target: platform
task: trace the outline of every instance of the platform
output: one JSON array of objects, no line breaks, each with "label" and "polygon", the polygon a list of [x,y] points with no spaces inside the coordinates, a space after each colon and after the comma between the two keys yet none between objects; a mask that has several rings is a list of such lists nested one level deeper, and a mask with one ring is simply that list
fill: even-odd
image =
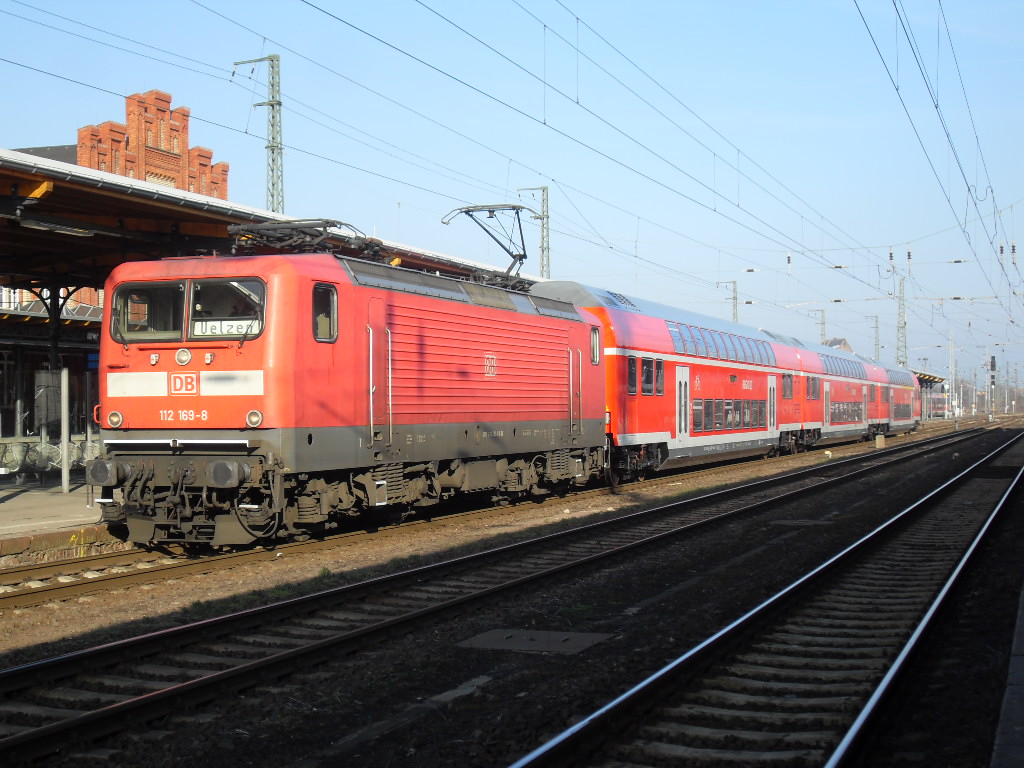
[{"label": "platform", "polygon": [[100,543],[112,543],[116,541],[107,533],[106,526],[99,524],[99,509],[88,507],[88,490],[80,478],[72,481],[69,494],[63,494],[59,478],[27,476],[20,485],[13,475],[0,477],[0,563],[8,559],[22,556],[31,561],[73,556],[75,552]]}]

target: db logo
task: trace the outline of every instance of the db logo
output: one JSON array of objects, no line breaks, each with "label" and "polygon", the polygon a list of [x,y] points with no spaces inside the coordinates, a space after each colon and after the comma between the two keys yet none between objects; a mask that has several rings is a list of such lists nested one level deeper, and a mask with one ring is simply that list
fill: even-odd
[{"label": "db logo", "polygon": [[484,372],[486,377],[497,377],[497,360],[496,355],[488,355],[484,354]]},{"label": "db logo", "polygon": [[183,373],[173,373],[169,374],[170,380],[170,395],[198,395],[199,391],[198,374],[194,372],[187,372]]}]

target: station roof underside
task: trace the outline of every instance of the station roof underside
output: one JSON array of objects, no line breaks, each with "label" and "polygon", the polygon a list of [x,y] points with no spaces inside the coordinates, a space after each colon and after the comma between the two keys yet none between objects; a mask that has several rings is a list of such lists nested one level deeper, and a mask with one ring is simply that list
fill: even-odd
[{"label": "station roof underside", "polygon": [[912,371],[922,385],[933,385],[943,383],[946,379],[937,375],[929,373],[917,371]]},{"label": "station roof underside", "polygon": [[[227,227],[291,221],[282,215],[209,197],[15,151],[0,149],[0,285],[16,288],[49,289],[68,287],[101,287],[112,269],[123,262],[212,253],[231,253],[236,240]],[[392,262],[399,259],[402,266],[468,278],[496,270],[489,267],[366,237],[353,227],[350,231],[331,229],[324,248],[342,255]]]}]

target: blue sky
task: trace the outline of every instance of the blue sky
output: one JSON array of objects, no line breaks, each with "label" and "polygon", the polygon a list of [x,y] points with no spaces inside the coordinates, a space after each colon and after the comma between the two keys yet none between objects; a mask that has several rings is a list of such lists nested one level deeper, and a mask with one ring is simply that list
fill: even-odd
[{"label": "blue sky", "polygon": [[[192,111],[191,140],[230,164],[230,198],[260,208],[265,202],[266,110],[266,67],[231,64],[277,52],[282,62],[285,212],[296,217],[327,217],[349,222],[368,234],[505,268],[509,259],[464,216],[442,226],[441,217],[459,206],[508,202],[540,205],[523,187],[550,187],[552,274],[729,319],[735,280],[741,322],[816,341],[823,312],[827,336],[846,337],[858,352],[873,355],[876,315],[883,361],[895,359],[898,284],[904,280],[909,365],[948,376],[952,351],[961,379],[981,378],[986,353],[998,355],[1001,379],[1024,362],[1024,322],[1021,269],[1009,253],[1024,225],[1020,88],[1024,71],[1024,3],[1006,2],[739,0],[731,3],[580,0],[382,0],[378,2],[179,0],[157,4],[83,3],[0,0],[5,114],[0,147],[74,144],[79,126],[124,118],[124,95],[160,88]],[[526,272],[539,271],[538,229],[528,222]]]}]

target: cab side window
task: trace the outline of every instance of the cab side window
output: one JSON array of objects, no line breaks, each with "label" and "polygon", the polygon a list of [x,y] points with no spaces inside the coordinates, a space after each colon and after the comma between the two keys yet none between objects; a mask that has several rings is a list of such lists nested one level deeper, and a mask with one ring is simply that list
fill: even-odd
[{"label": "cab side window", "polygon": [[313,289],[312,315],[314,339],[319,342],[333,342],[337,340],[338,334],[337,292],[334,285],[316,284]]}]

